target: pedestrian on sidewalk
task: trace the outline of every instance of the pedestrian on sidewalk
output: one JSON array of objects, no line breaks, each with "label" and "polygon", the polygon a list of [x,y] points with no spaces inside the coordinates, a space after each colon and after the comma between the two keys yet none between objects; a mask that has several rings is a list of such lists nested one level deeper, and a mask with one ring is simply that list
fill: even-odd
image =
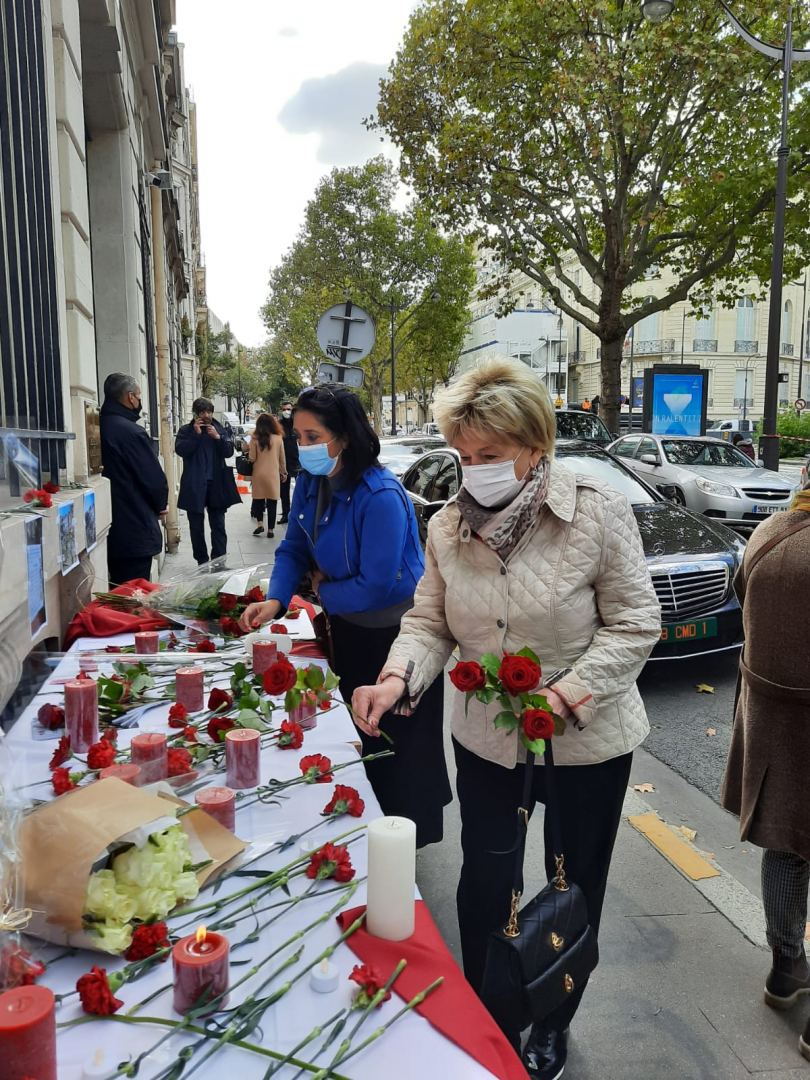
[{"label": "pedestrian on sidewalk", "polygon": [[227,537],[225,525],[225,515],[229,506],[241,504],[232,468],[226,462],[234,453],[233,437],[229,427],[224,427],[214,419],[214,406],[210,400],[200,397],[192,403],[193,420],[179,429],[176,437],[175,451],[184,460],[177,507],[187,511],[194,558],[200,566],[209,561],[204,522],[207,510],[211,537],[211,560],[227,553]]},{"label": "pedestrian on sidewalk", "polygon": [[[296,483],[287,535],[279,544],[265,602],[248,606],[241,619],[244,629],[253,629],[282,613],[307,573],[329,619],[335,668],[343,698],[349,703],[355,688],[376,679],[425,568],[414,508],[398,479],[378,462],[379,442],[356,395],[345,389],[315,386],[300,393],[293,417],[300,443],[301,475]],[[366,772],[384,814],[406,816],[416,823],[418,847],[441,841],[443,833],[443,809],[452,799],[443,746],[443,684],[438,679],[411,717],[385,717],[385,729],[396,745],[396,755],[366,764]],[[379,739],[361,735],[364,754],[379,750]]]},{"label": "pedestrian on sidewalk", "polygon": [[253,465],[251,476],[252,499],[251,516],[257,524],[252,535],[259,536],[264,530],[264,514],[267,513],[267,538],[273,538],[276,520],[277,504],[282,484],[287,476],[282,430],[277,420],[269,413],[262,413],[257,418],[254,434],[248,448],[248,456]]},{"label": "pedestrian on sidewalk", "polygon": [[298,442],[294,429],[292,417],[293,407],[291,402],[285,401],[281,405],[280,422],[283,431],[284,451],[286,462],[287,475],[281,484],[281,507],[282,513],[278,524],[286,524],[289,518],[291,481],[298,476],[300,469]]},{"label": "pedestrian on sidewalk", "polygon": [[142,412],[141,391],[137,380],[125,373],[117,372],[109,375],[104,382],[104,402],[100,411],[100,430],[103,471],[110,483],[112,520],[107,542],[108,577],[111,587],[135,579],[151,580],[152,558],[163,549],[163,534],[160,522],[166,517],[168,502],[168,484],[149,435],[137,422]]},{"label": "pedestrian on sidewalk", "polygon": [[[774,961],[765,983],[764,1002],[777,1009],[787,1009],[810,990],[810,970],[804,948],[810,878],[810,816],[806,791],[810,766],[810,667],[807,662],[810,631],[810,540],[810,484],[797,495],[789,512],[774,515],[754,529],[734,585],[743,610],[745,645],[742,653],[731,744],[721,796],[723,807],[740,817],[740,838],[762,848],[762,891],[768,941]],[[810,1060],[810,1019],[798,1046],[803,1056]]]},{"label": "pedestrian on sidewalk", "polygon": [[[634,752],[650,730],[636,680],[660,634],[661,618],[632,507],[625,497],[591,479],[576,476],[553,458],[556,418],[547,390],[529,372],[504,361],[493,361],[468,372],[437,397],[433,411],[442,434],[460,455],[464,483],[457,497],[431,517],[424,577],[375,685],[360,687],[353,697],[354,718],[365,735],[373,735],[385,710],[406,714],[437,681],[456,646],[463,661],[515,652],[528,646],[540,657],[546,677],[544,693],[555,713],[569,721],[565,734],[554,742],[557,803],[566,871],[584,893],[590,925],[598,932],[609,868]],[[464,973],[480,994],[490,933],[507,922],[513,885],[515,824],[518,807],[532,808],[546,799],[545,765],[533,766],[531,799],[521,803],[526,757],[515,730],[508,734],[495,728],[493,709],[456,693],[452,713],[463,858],[457,900]],[[557,1080],[566,1065],[568,1028],[583,996],[582,982],[561,1007],[533,1027],[522,1058],[531,1078]],[[513,1016],[492,1013],[517,1050],[521,1035]],[[545,860],[549,881],[557,874],[548,816],[545,823]]]}]

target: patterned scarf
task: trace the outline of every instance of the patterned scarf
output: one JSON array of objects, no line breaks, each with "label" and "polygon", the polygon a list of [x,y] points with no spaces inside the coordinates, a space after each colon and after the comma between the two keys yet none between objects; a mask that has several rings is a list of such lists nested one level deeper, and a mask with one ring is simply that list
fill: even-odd
[{"label": "patterned scarf", "polygon": [[529,527],[535,520],[547,496],[550,469],[548,457],[543,457],[534,469],[525,485],[510,503],[500,508],[486,508],[477,503],[463,485],[457,496],[456,502],[462,516],[475,534],[505,561],[510,556]]}]

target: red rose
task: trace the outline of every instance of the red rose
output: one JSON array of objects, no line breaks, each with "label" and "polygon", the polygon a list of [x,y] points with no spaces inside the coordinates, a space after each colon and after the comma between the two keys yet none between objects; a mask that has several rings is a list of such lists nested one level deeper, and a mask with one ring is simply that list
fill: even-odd
[{"label": "red rose", "polygon": [[540,681],[542,673],[539,664],[527,657],[505,654],[498,671],[498,677],[509,694],[516,696],[522,693],[529,693],[537,687]]},{"label": "red rose", "polygon": [[284,624],[280,623],[272,623],[269,628],[271,633],[282,634],[288,634],[288,628]]},{"label": "red rose", "polygon": [[23,494],[22,498],[25,503],[31,503],[35,498],[38,492],[34,489],[29,489]]},{"label": "red rose", "polygon": [[295,686],[297,678],[297,672],[294,666],[286,659],[279,659],[265,671],[263,678],[263,685],[265,692],[271,695],[278,695],[286,692]]},{"label": "red rose", "polygon": [[123,1001],[115,997],[107,977],[105,969],[93,966],[89,972],[79,978],[76,985],[84,1011],[93,1015],[105,1016],[112,1015],[123,1005]]},{"label": "red rose", "polygon": [[277,742],[278,747],[284,749],[298,749],[303,745],[304,737],[304,731],[300,724],[294,721],[286,720],[280,724],[280,733]]},{"label": "red rose", "polygon": [[78,786],[67,768],[55,768],[52,773],[52,784],[54,793],[58,796]]},{"label": "red rose", "polygon": [[210,739],[217,744],[224,742],[225,732],[236,727],[236,722],[231,718],[217,716],[212,718],[207,725],[207,732]]},{"label": "red rose", "polygon": [[232,695],[222,688],[215,687],[211,691],[209,697],[207,706],[209,711],[223,711],[223,708],[230,708],[233,704],[233,699]]},{"label": "red rose", "polygon": [[316,754],[306,756],[300,759],[299,766],[302,773],[308,783],[323,783],[332,781],[332,764],[330,759],[320,754]]},{"label": "red rose", "polygon": [[170,748],[167,752],[168,777],[180,776],[192,771],[192,766],[193,760],[189,751],[183,748]]},{"label": "red rose", "polygon": [[[152,924],[137,926],[133,933],[131,944],[124,954],[125,959],[130,962],[134,962],[146,959],[162,949],[169,949],[170,943],[166,922],[157,922]],[[168,959],[168,952],[161,958],[162,962]]]},{"label": "red rose", "polygon": [[59,485],[51,481],[47,481],[43,486],[42,490],[47,493],[51,495],[59,493],[60,489]]},{"label": "red rose", "polygon": [[53,505],[53,501],[50,494],[44,490],[39,490],[36,494],[37,500],[40,506],[44,508],[51,508]]},{"label": "red rose", "polygon": [[187,708],[182,703],[174,703],[169,710],[169,718],[168,722],[170,727],[175,728],[184,728],[189,715]]},{"label": "red rose", "polygon": [[44,973],[46,969],[45,964],[34,958],[29,951],[14,943],[9,943],[0,950],[0,990],[7,990],[22,986],[33,985],[38,977]]},{"label": "red rose", "polygon": [[89,769],[94,770],[100,770],[109,767],[114,763],[116,752],[116,748],[104,738],[89,747],[87,755],[87,764]]},{"label": "red rose", "polygon": [[183,729],[183,737],[189,742],[197,742],[197,728],[193,726],[188,726]]},{"label": "red rose", "polygon": [[549,739],[554,735],[554,721],[553,716],[550,712],[540,709],[528,709],[523,712],[522,719],[523,732],[528,741],[542,740]]},{"label": "red rose", "polygon": [[450,680],[459,691],[466,693],[470,693],[484,688],[486,683],[486,674],[482,666],[477,661],[459,661],[449,675]]},{"label": "red rose", "polygon": [[[385,985],[386,980],[381,977],[372,965],[355,965],[348,979],[355,982],[360,988],[354,999],[354,1005],[360,1008],[366,1008]],[[389,988],[378,1003],[377,1008],[391,998],[391,992]]]},{"label": "red rose", "polygon": [[340,883],[345,883],[351,880],[355,875],[355,870],[352,866],[348,850],[345,845],[336,845],[328,842],[311,855],[310,862],[305,873],[310,879],[319,880],[333,879]]},{"label": "red rose", "polygon": [[327,694],[318,701],[318,707],[323,711],[328,711],[332,706],[332,699],[331,694]]},{"label": "red rose", "polygon": [[69,736],[65,735],[60,738],[54,751],[48,767],[53,770],[72,757]]},{"label": "red rose", "polygon": [[219,606],[221,611],[225,613],[233,611],[239,605],[239,599],[235,594],[219,593]]},{"label": "red rose", "polygon": [[55,730],[65,725],[65,717],[64,708],[50,703],[46,703],[38,709],[37,718],[42,726],[49,730]]},{"label": "red rose", "polygon": [[190,652],[205,653],[213,653],[216,651],[216,647],[213,641],[209,638],[204,638],[189,650]]},{"label": "red rose", "polygon": [[230,616],[220,618],[219,623],[223,634],[235,637],[243,636],[243,631],[237,620]]},{"label": "red rose", "polygon": [[258,586],[254,586],[243,598],[246,604],[263,602],[265,599],[264,591]]},{"label": "red rose", "polygon": [[322,812],[323,816],[339,816],[345,814],[356,817],[360,817],[364,810],[365,804],[356,789],[350,786],[337,784],[335,788],[331,799],[324,808]]}]

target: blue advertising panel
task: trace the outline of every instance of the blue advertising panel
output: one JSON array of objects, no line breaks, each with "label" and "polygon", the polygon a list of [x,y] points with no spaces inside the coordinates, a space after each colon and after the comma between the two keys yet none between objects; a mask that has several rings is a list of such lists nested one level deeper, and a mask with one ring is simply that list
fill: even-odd
[{"label": "blue advertising panel", "polygon": [[633,378],[632,397],[634,409],[641,409],[643,406],[643,397],[644,379],[643,375]]},{"label": "blue advertising panel", "polygon": [[683,372],[659,371],[654,369],[648,374],[652,384],[650,406],[650,426],[646,429],[655,434],[697,436],[703,434],[705,413],[706,371],[687,371]]}]

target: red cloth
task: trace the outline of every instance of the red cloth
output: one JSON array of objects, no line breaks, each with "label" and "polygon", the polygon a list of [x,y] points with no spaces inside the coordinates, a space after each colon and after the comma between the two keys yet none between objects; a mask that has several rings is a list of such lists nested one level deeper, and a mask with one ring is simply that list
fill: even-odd
[{"label": "red cloth", "polygon": [[[399,961],[405,958],[407,965],[394,984],[394,989],[406,1002],[440,976],[445,977],[442,986],[428,997],[416,1010],[437,1030],[501,1080],[526,1080],[527,1073],[517,1054],[465,979],[442,938],[425,903],[416,901],[415,933],[405,941],[393,942],[372,937],[363,926],[348,938],[346,943],[364,963],[372,964],[386,980]],[[366,910],[361,906],[341,913],[336,919],[344,931]]]},{"label": "red cloth", "polygon": [[[66,651],[74,641],[81,637],[110,637],[119,634],[162,629],[169,627],[171,623],[158,614],[136,614],[119,610],[109,606],[98,600],[93,600],[71,620],[65,635],[64,647]],[[144,579],[134,579],[110,590],[114,595],[131,596],[135,591],[150,592],[156,590],[159,586]]]}]

